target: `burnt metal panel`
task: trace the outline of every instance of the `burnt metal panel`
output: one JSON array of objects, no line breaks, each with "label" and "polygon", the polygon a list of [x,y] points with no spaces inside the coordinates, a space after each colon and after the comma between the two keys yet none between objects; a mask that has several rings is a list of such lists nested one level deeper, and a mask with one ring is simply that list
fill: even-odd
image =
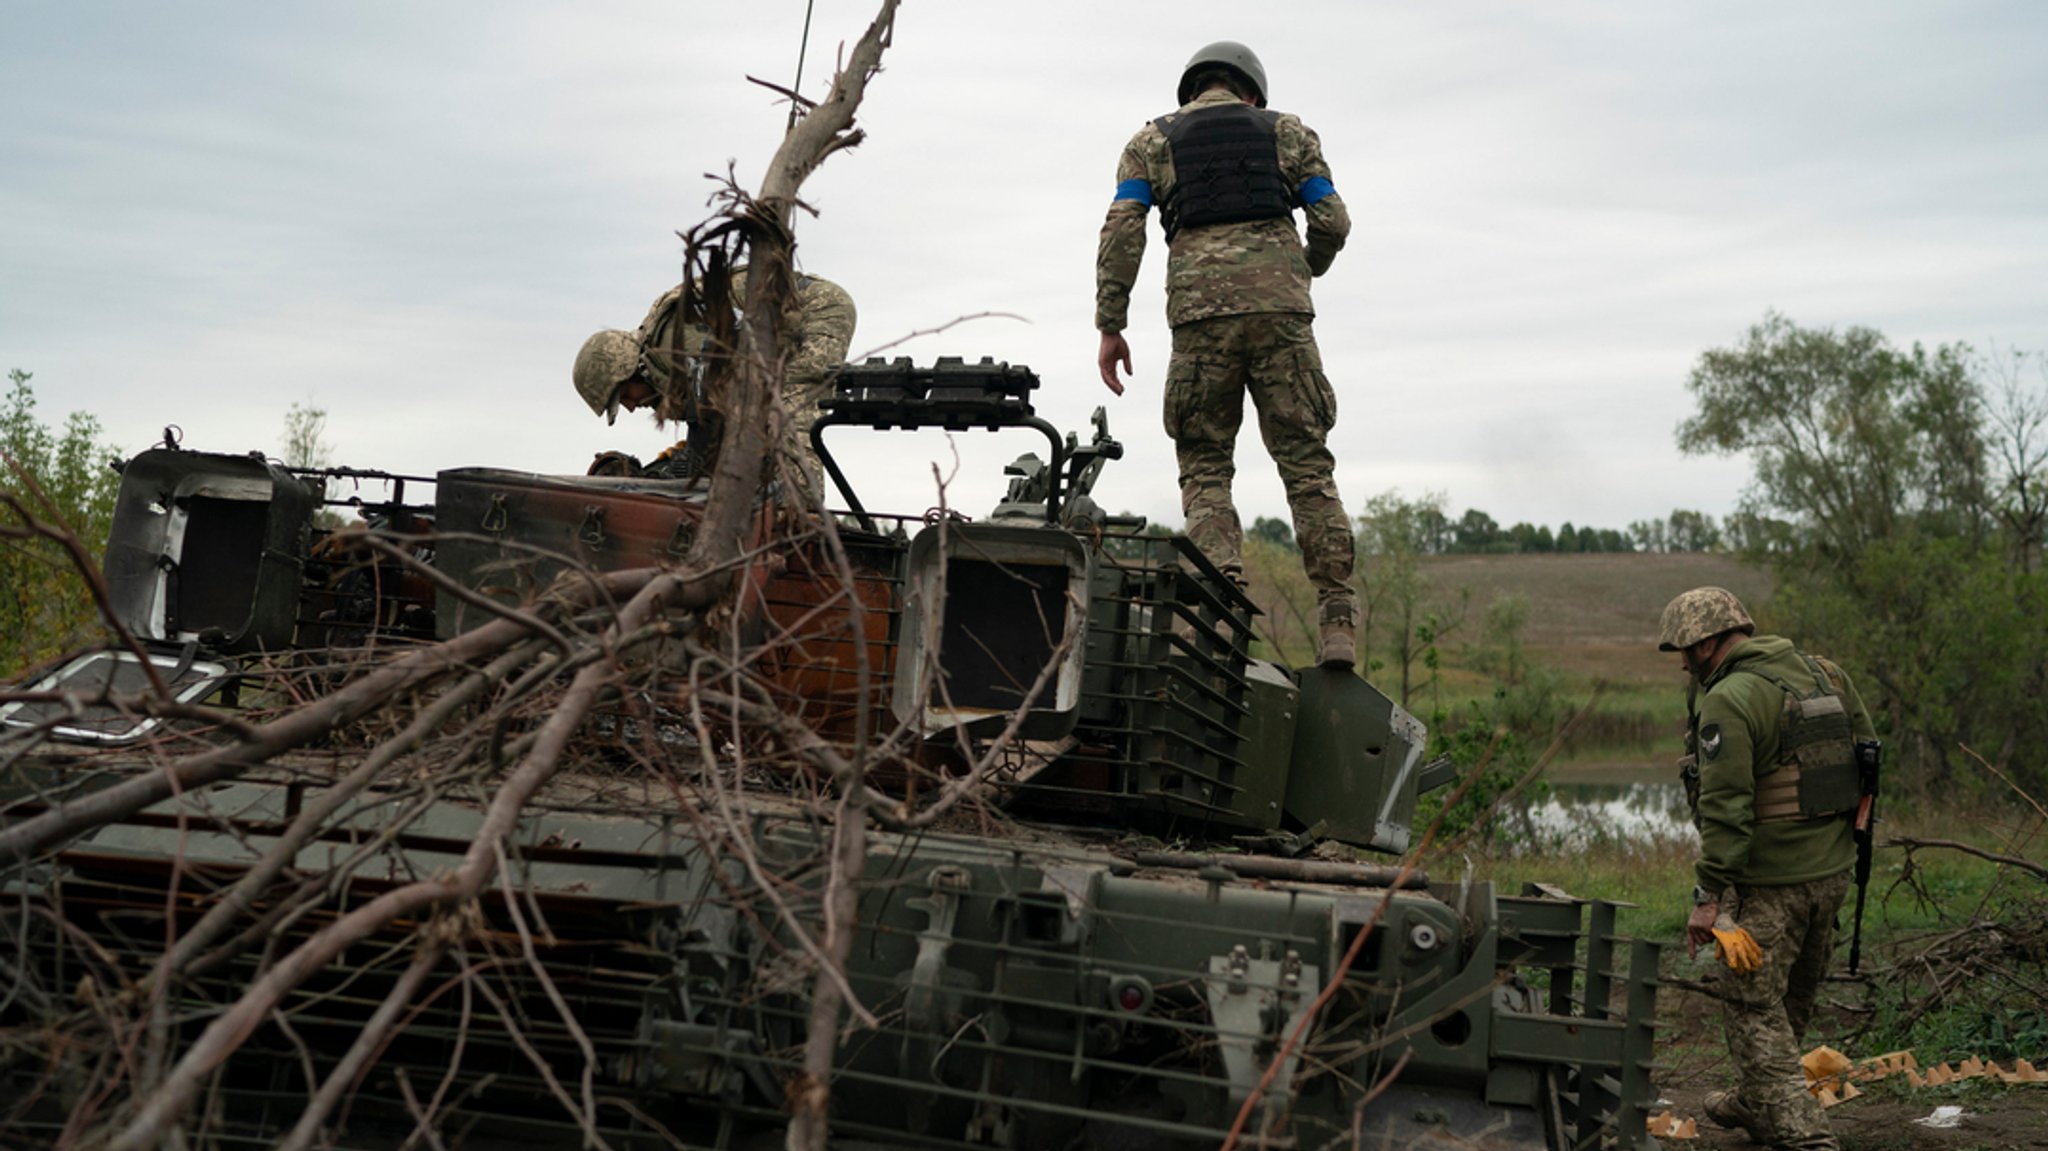
[{"label": "burnt metal panel", "polygon": [[[1005,728],[1042,674],[1053,673],[1023,715],[1018,731],[1026,739],[1055,739],[1072,731],[1079,711],[1086,646],[1082,593],[1089,585],[1090,554],[1074,535],[1057,529],[948,522],[927,528],[911,541],[893,705],[896,716],[933,735],[960,725],[991,735]],[[1075,640],[1062,653],[1058,645],[1071,629]],[[929,659],[936,673],[928,678],[919,674]]]},{"label": "burnt metal panel", "polygon": [[[706,490],[693,482],[622,477],[552,476],[484,468],[463,468],[439,472],[436,482],[437,568],[462,585],[513,607],[530,602],[562,573],[573,570],[607,571],[674,563],[686,555],[701,517]],[[437,592],[436,624],[442,638],[460,634],[495,617],[443,588]]]},{"label": "burnt metal panel", "polygon": [[131,459],[124,467],[103,564],[114,613],[134,635],[172,643],[196,638],[212,651],[231,653],[284,648],[293,640],[304,560],[317,496],[312,487],[282,468],[258,458],[156,448]]}]

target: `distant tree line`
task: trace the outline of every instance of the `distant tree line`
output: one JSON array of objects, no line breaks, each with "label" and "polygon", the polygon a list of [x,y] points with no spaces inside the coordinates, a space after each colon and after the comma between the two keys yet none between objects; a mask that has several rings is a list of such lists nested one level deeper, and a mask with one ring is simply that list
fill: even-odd
[{"label": "distant tree line", "polygon": [[[1360,638],[1369,677],[1385,671],[1387,690],[1406,707],[1438,644],[1449,636],[1477,629],[1481,640],[1515,633],[1515,621],[1496,618],[1504,605],[1489,605],[1476,615],[1463,589],[1438,589],[1421,568],[1424,557],[1449,555],[1668,552],[1721,550],[1744,537],[1732,518],[1726,529],[1705,513],[1679,509],[1665,519],[1637,521],[1626,531],[1563,523],[1555,530],[1522,522],[1504,529],[1488,513],[1472,508],[1453,520],[1445,494],[1433,491],[1412,499],[1394,489],[1369,498],[1354,525],[1359,562],[1356,577],[1361,605]],[[1284,659],[1311,651],[1316,628],[1314,593],[1301,570],[1298,547],[1287,520],[1259,516],[1246,528],[1245,563],[1253,597],[1263,613],[1262,630]],[[1511,644],[1490,643],[1505,652],[1501,665],[1504,681],[1514,683],[1522,659]]]},{"label": "distant tree line", "polygon": [[[1394,492],[1374,499],[1359,519],[1360,551],[1366,555],[1393,545],[1420,555],[1645,552],[1705,552],[1740,549],[1750,530],[1740,516],[1731,516],[1725,526],[1701,511],[1678,509],[1662,520],[1636,520],[1625,530],[1562,523],[1557,529],[1520,521],[1505,529],[1487,512],[1468,508],[1458,519],[1449,518],[1442,493],[1431,493],[1410,502]],[[1296,547],[1290,525],[1282,519],[1259,516],[1247,530],[1248,536],[1289,550]]]}]

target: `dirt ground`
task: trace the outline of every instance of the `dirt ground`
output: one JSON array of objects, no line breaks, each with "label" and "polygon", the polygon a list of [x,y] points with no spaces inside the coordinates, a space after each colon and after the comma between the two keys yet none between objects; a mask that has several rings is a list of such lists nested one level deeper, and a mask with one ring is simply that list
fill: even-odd
[{"label": "dirt ground", "polygon": [[[2048,1084],[1999,1085],[1970,1081],[1943,1086],[1914,1088],[1889,1080],[1865,1085],[1865,1094],[1829,1108],[1826,1114],[1845,1151],[2005,1151],[2009,1149],[2048,1149]],[[1659,1016],[1669,1024],[1659,1049],[1658,1099],[1651,1113],[1671,1110],[1677,1117],[1697,1119],[1698,1137],[1691,1140],[1662,1139],[1666,1151],[1746,1151],[1757,1146],[1744,1131],[1720,1129],[1705,1118],[1702,1100],[1707,1091],[1733,1086],[1734,1076],[1722,1043],[1718,1008],[1703,995],[1669,987],[1660,993]],[[1960,1125],[1942,1130],[1917,1124],[1943,1104],[1963,1107]],[[1878,1053],[1844,1051],[1853,1058]]]}]

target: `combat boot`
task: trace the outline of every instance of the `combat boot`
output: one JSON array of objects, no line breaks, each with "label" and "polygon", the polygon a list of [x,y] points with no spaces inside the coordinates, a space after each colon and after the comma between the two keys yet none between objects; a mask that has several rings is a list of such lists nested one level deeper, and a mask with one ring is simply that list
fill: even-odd
[{"label": "combat boot", "polygon": [[1722,1128],[1745,1130],[1754,1141],[1768,1145],[1772,1143],[1771,1133],[1758,1115],[1733,1091],[1709,1091],[1704,1097],[1702,1107],[1708,1119]]},{"label": "combat boot", "polygon": [[1358,617],[1353,603],[1348,600],[1330,600],[1323,605],[1323,628],[1317,649],[1317,664],[1338,672],[1349,672],[1358,662]]}]

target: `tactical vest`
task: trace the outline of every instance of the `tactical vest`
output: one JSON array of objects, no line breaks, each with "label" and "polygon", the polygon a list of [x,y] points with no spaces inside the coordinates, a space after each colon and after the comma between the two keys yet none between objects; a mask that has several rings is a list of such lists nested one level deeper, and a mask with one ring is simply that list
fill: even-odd
[{"label": "tactical vest", "polygon": [[1816,820],[1853,812],[1861,792],[1855,760],[1853,721],[1832,676],[1817,658],[1801,654],[1814,679],[1809,690],[1756,669],[1744,669],[1774,683],[1786,693],[1779,734],[1779,767],[1758,777],[1753,809],[1758,823]]},{"label": "tactical vest", "polygon": [[1206,108],[1154,121],[1169,141],[1174,168],[1174,184],[1161,205],[1161,220],[1170,243],[1182,228],[1288,217],[1296,202],[1280,170],[1275,124],[1281,114],[1237,103]]},{"label": "tactical vest", "polygon": [[[1815,657],[1800,654],[1813,678],[1810,684],[1797,684],[1757,668],[1742,668],[1736,672],[1756,675],[1779,687],[1785,694],[1779,729],[1778,763],[1757,773],[1753,807],[1756,823],[1773,823],[1817,820],[1844,815],[1855,810],[1862,790],[1856,765],[1853,721],[1830,668]],[[1698,821],[1697,769],[1687,781],[1688,797]],[[1690,717],[1687,761],[1695,759],[1697,713]]]}]

